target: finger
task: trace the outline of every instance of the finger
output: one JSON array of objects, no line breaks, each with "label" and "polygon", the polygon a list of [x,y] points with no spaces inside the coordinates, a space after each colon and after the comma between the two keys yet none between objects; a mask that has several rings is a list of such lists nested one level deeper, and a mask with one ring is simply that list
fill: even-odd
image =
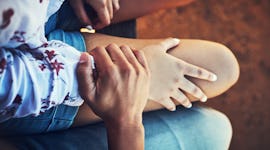
[{"label": "finger", "polygon": [[101,3],[95,3],[91,0],[88,2],[91,3],[93,8],[97,13],[99,20],[99,22],[98,23],[94,25],[96,29],[100,29],[110,24],[110,16],[109,12],[107,8],[107,3],[102,1]]},{"label": "finger", "polygon": [[119,0],[112,0],[113,4],[113,8],[114,12],[119,10],[120,9]]},{"label": "finger", "polygon": [[176,110],[176,106],[173,101],[169,98],[167,99],[162,100],[158,101],[155,102],[157,102],[163,106],[170,111],[175,111]]},{"label": "finger", "polygon": [[113,5],[112,1],[108,0],[107,1],[107,8],[109,13],[110,19],[110,21],[113,17]]},{"label": "finger", "polygon": [[160,44],[164,49],[165,53],[166,52],[170,49],[176,46],[180,43],[180,40],[175,38],[170,38],[163,40]]},{"label": "finger", "polygon": [[131,50],[129,46],[125,45],[121,45],[123,46],[120,46],[120,48],[125,56],[132,66],[134,66],[138,72],[140,66],[141,66],[132,50]]},{"label": "finger", "polygon": [[100,22],[99,22],[93,26],[97,29],[100,29],[106,26],[106,25],[110,24],[110,15],[107,8],[107,1],[99,1],[99,3],[96,3],[98,2],[91,0],[86,1],[90,4],[97,13],[98,17]]},{"label": "finger", "polygon": [[207,101],[207,96],[203,93],[201,89],[194,84],[188,80],[186,79],[184,79],[180,82],[184,85],[180,86],[180,90],[181,89],[195,97],[200,99],[200,101],[205,102]]},{"label": "finger", "polygon": [[113,64],[113,63],[110,56],[104,47],[97,47],[90,52],[90,53],[95,59],[95,63],[98,71],[101,71],[101,69],[105,69],[112,66]]},{"label": "finger", "polygon": [[77,2],[71,4],[71,5],[73,8],[76,15],[81,22],[85,25],[92,25],[92,24],[84,8],[84,4],[82,0],[80,0],[76,1]]},{"label": "finger", "polygon": [[106,49],[112,60],[115,64],[119,64],[120,66],[125,65],[122,67],[129,65],[129,63],[127,59],[119,47],[115,44],[109,44],[106,48]]},{"label": "finger", "polygon": [[150,73],[150,71],[147,60],[143,52],[144,51],[138,51],[137,50],[133,51],[133,52],[138,61],[141,65],[146,71],[149,75]]},{"label": "finger", "polygon": [[80,96],[86,100],[92,101],[91,100],[93,96],[94,98],[94,95],[90,95],[96,92],[94,92],[95,88],[95,84],[93,78],[93,73],[91,65],[91,60],[89,57],[91,56],[87,53],[82,53],[80,59],[80,60],[78,64],[76,72],[77,74],[77,78],[79,86]]},{"label": "finger", "polygon": [[192,103],[190,101],[184,94],[184,93],[179,90],[178,90],[173,94],[172,98],[176,101],[183,105],[183,106],[187,108],[191,108],[192,107]]},{"label": "finger", "polygon": [[194,65],[190,64],[187,63],[184,73],[185,74],[189,76],[197,78],[211,81],[215,81],[217,80],[217,76],[215,74],[208,71],[204,69]]}]

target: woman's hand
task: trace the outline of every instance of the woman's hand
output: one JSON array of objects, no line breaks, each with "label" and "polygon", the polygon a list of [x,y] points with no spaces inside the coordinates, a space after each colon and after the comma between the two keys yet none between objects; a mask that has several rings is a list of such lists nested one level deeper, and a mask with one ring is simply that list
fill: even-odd
[{"label": "woman's hand", "polygon": [[202,68],[195,66],[184,61],[176,58],[166,53],[169,49],[174,47],[179,44],[179,40],[170,38],[158,44],[154,45],[147,46],[142,49],[148,57],[147,57],[149,65],[150,70],[152,75],[152,81],[150,87],[150,99],[159,103],[165,107],[170,110],[175,110],[175,105],[173,100],[178,102],[189,109],[192,105],[190,101],[184,93],[184,92],[188,93],[204,102],[208,99],[200,88],[188,80],[185,76],[189,76],[194,77],[200,79],[211,81],[215,81],[218,77],[216,75]]},{"label": "woman's hand", "polygon": [[95,82],[92,79],[93,72],[92,72],[90,59],[88,58],[87,54],[82,54],[80,62],[77,69],[79,85],[79,90],[81,95],[96,114],[104,120],[105,124],[109,123],[118,124],[132,124],[137,122],[141,123],[143,110],[146,104],[149,93],[150,79],[150,72],[144,54],[140,51],[133,51],[127,46],[121,46],[120,48],[114,44],[110,44],[108,47],[96,47],[91,53],[95,59],[96,67],[98,71],[98,76]]},{"label": "woman's hand", "polygon": [[[110,24],[112,17],[113,19],[113,14],[120,8],[119,1],[120,0],[69,0],[70,4],[74,10],[77,16],[84,26],[85,25],[90,25],[94,27],[96,29],[100,29]],[[88,14],[87,10],[85,10],[85,5],[90,5],[96,11],[97,15],[98,18],[91,18],[96,20],[90,20],[90,16],[86,15]]]}]

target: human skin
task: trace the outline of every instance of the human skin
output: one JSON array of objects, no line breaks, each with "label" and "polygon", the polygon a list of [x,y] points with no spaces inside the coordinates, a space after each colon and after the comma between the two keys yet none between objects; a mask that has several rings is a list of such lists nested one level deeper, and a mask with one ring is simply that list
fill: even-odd
[{"label": "human skin", "polygon": [[[131,19],[134,19],[145,15],[159,10],[185,6],[191,3],[196,0],[120,0],[120,8],[119,10],[115,12],[113,19],[111,21],[112,24],[124,21]],[[139,12],[138,10],[139,8]]]},{"label": "human skin", "polygon": [[[223,45],[218,43],[201,40],[182,39],[179,45],[168,52],[171,55],[175,57],[183,60],[189,63],[193,64],[211,71],[216,74],[218,78],[217,81],[213,82],[206,81],[193,78],[187,78],[201,88],[204,93],[210,98],[217,96],[223,93],[228,90],[231,86],[235,84],[238,79],[239,75],[239,66],[237,61],[235,57],[232,53],[227,47]],[[165,39],[132,39],[122,38],[99,34],[92,34],[84,33],[85,42],[88,50],[91,50],[98,46],[105,46],[114,43],[120,46],[124,43],[135,49],[142,50],[145,46],[153,44],[158,44]],[[78,126],[87,124],[95,122],[100,120],[85,103],[80,108],[78,113],[75,119],[73,126]],[[160,104],[149,100],[144,110],[145,111],[150,111],[164,108]],[[187,93],[185,93],[192,102],[198,101],[198,99],[192,96]],[[149,58],[152,56],[148,56],[146,52],[145,57]],[[153,82],[160,82],[158,81],[150,81]],[[164,75],[163,71],[160,73]],[[154,60],[157,61],[163,61],[161,60]]]},{"label": "human skin", "polygon": [[[137,18],[144,15],[154,12],[158,10],[178,7],[185,6],[189,4],[195,0],[119,0],[68,0],[73,9],[76,15],[82,24],[83,25],[92,25],[92,27],[96,29],[100,29],[112,23],[112,24],[128,20]],[[91,14],[88,9],[86,9],[84,5],[90,5],[95,10],[96,14]],[[137,9],[140,8],[140,11]]]},{"label": "human skin", "polygon": [[79,88],[80,94],[85,101],[100,118],[104,121],[107,131],[109,149],[114,150],[124,150],[129,149],[136,150],[140,150],[144,149],[144,130],[142,122],[142,118],[143,108],[145,107],[149,93],[150,81],[150,71],[147,64],[147,61],[143,53],[139,51],[133,51],[128,47],[121,47],[111,44],[105,47],[100,46],[94,49],[91,53],[95,58],[96,66],[99,71],[99,75],[94,79],[88,77],[93,75],[93,72],[89,54],[85,53],[82,54],[77,69]]}]

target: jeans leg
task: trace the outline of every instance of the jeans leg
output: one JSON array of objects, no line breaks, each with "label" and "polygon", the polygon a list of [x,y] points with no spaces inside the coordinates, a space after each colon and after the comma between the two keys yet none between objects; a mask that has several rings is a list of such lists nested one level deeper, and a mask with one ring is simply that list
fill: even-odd
[{"label": "jeans leg", "polygon": [[[213,109],[196,106],[190,109],[186,109],[180,106],[175,112],[170,112],[166,110],[162,110],[146,113],[145,112],[143,121],[145,129],[145,149],[148,150],[226,150],[229,146],[232,134],[232,130],[231,125],[227,117],[223,114]],[[65,131],[51,133],[21,138],[13,138],[12,142],[16,144],[20,149],[28,149],[30,144],[35,146],[30,148],[48,150],[52,149],[81,150],[86,150],[90,149],[97,150],[106,150],[107,148],[106,130],[103,123],[96,123],[98,124],[93,124],[83,127],[70,129]]]}]

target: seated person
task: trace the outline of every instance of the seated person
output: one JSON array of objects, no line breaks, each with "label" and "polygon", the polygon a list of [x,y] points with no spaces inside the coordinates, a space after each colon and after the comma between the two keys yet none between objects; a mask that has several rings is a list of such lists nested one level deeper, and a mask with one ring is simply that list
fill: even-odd
[{"label": "seated person", "polygon": [[[154,96],[161,98],[155,100],[159,102],[164,105],[168,106],[168,104],[172,104],[169,99],[166,104],[162,103],[165,94],[166,98],[171,97],[179,101],[184,104],[189,102],[184,101],[183,97],[179,98],[177,97],[173,97],[170,95],[177,96],[179,95],[174,95],[174,91],[178,91],[178,88],[186,88],[182,85],[190,85],[192,89],[194,87],[192,83],[186,82],[189,80],[184,80],[184,75],[189,74],[187,75],[193,74],[193,76],[201,78],[213,80],[213,75],[210,73],[200,68],[197,68],[179,59],[175,59],[175,58],[165,53],[167,49],[177,45],[176,40],[166,40],[165,42],[161,42],[158,40],[136,40],[138,41],[127,39],[120,39],[103,35],[89,35],[85,34],[85,39],[87,47],[91,49],[87,42],[94,42],[98,45],[103,46],[103,44],[107,45],[106,41],[107,42],[114,42],[118,44],[117,42],[122,42],[128,44],[137,49],[142,49],[145,53],[147,61],[150,63],[149,66],[152,73],[153,79],[165,79],[164,82],[171,81],[173,80],[173,83],[164,86],[162,85],[158,88],[158,92],[152,92],[152,97],[157,98]],[[227,78],[225,73],[225,78],[220,77],[218,73],[222,73],[222,68],[219,72],[215,72],[217,68],[214,67],[212,68],[202,65],[204,67],[214,72],[218,75],[218,80],[222,80],[220,84],[222,88],[215,88],[218,90],[211,93],[212,89],[208,91],[211,94],[207,94],[207,87],[208,83],[204,82],[198,82],[197,84],[203,89],[207,96],[211,97],[221,93],[228,89],[236,80],[238,76],[237,71],[238,67],[234,57],[226,48],[217,44],[208,42],[200,41],[190,41],[188,40],[182,44],[187,46],[189,46],[185,48],[188,49],[190,45],[193,45],[192,42],[197,42],[199,46],[204,46],[204,48],[208,50],[205,51],[206,56],[211,56],[208,52],[209,46],[211,53],[211,45],[213,50],[214,48],[221,49],[221,52],[216,52],[214,56],[220,55],[221,56],[228,56],[224,58],[226,64],[227,64],[232,68],[232,72],[231,78]],[[165,78],[160,78],[160,72],[154,72],[159,70],[157,67],[159,64],[163,65],[167,65],[170,67],[174,67],[170,63],[174,64],[175,63],[178,68],[169,68],[172,70],[168,70],[168,68],[160,68],[165,70],[160,70],[163,73]],[[76,124],[80,125],[86,122],[90,123],[89,122],[93,121],[91,117],[90,118],[84,117],[88,115],[84,113],[81,120],[79,116],[78,118]],[[186,90],[198,98],[204,99],[201,91],[196,87],[193,92],[190,89]],[[172,55],[177,56],[178,52],[177,48],[181,48],[182,45],[172,50]],[[149,110],[160,108],[160,106],[150,105]],[[153,82],[152,88],[156,89],[154,85],[159,82],[154,80]],[[59,72],[54,67],[55,71],[54,75],[58,75]],[[115,45],[108,45],[110,46],[105,48],[118,47]],[[227,79],[227,84],[224,84],[222,79]],[[184,57],[186,56],[180,53],[178,57]],[[81,111],[83,107],[83,105],[79,110],[78,117]],[[183,79],[186,83],[177,83],[182,81]],[[164,89],[172,92],[168,94],[168,91],[163,91]],[[214,64],[219,64],[220,59]],[[174,108],[168,107],[169,109],[174,110]],[[177,75],[179,69],[180,76]],[[48,51],[46,56],[49,58]],[[177,51],[177,53],[173,54],[174,51]],[[152,44],[159,42],[153,46]],[[123,50],[126,46],[122,46]],[[185,96],[179,92],[181,96]],[[207,63],[212,63],[211,60]],[[51,44],[57,46],[55,43]],[[150,44],[152,46],[145,46]],[[186,71],[189,69],[194,69],[192,70]],[[150,90],[150,97],[151,95],[151,88]],[[162,62],[163,58],[165,63]],[[158,57],[152,57],[153,55]],[[230,66],[230,62],[233,65]],[[4,67],[3,71],[6,71]],[[172,74],[174,76],[168,76]],[[204,83],[206,87],[204,89]],[[95,42],[95,38],[97,42]],[[163,44],[168,43],[170,44]],[[62,46],[64,45],[59,45]],[[216,66],[219,67],[221,66]],[[187,106],[190,104],[186,105]]]}]

